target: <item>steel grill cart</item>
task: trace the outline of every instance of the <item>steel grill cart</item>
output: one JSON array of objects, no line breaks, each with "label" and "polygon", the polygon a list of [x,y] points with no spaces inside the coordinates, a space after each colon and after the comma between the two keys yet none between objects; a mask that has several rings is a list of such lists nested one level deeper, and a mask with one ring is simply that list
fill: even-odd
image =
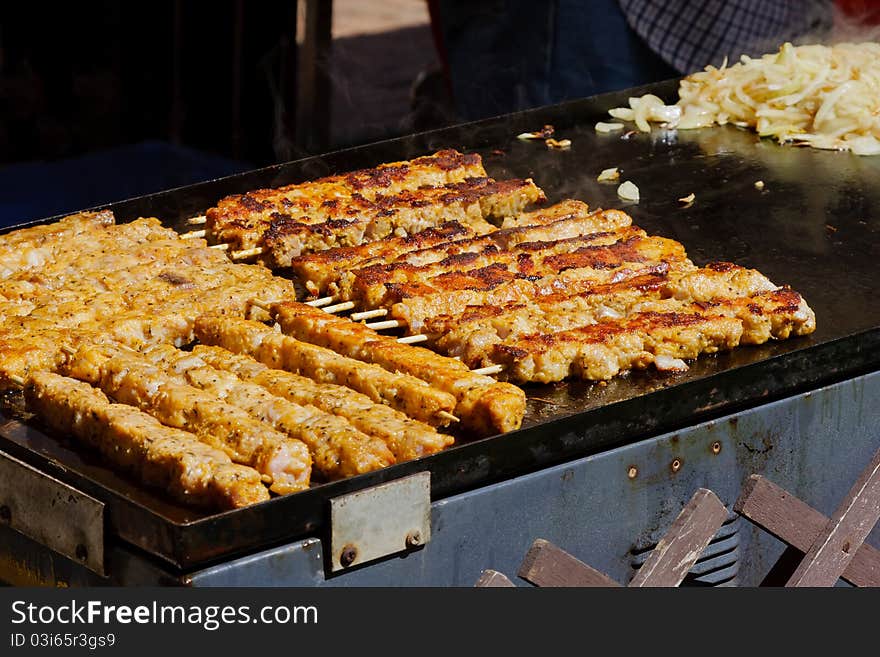
[{"label": "steel grill cart", "polygon": [[[224,195],[284,184],[450,148],[480,153],[491,176],[534,178],[552,201],[578,197],[594,207],[621,207],[646,231],[682,242],[697,265],[721,259],[760,270],[775,282],[791,284],[815,310],[818,329],[810,336],[698,358],[684,374],[638,372],[601,384],[578,382],[526,387],[530,405],[521,431],[475,440],[462,439],[448,451],[233,511],[208,515],[181,507],[109,470],[94,453],[7,414],[0,428],[0,580],[13,584],[232,585],[473,585],[485,568],[514,573],[535,538],[542,537],[620,582],[631,580],[665,531],[698,488],[711,489],[730,510],[750,474],[762,475],[828,516],[880,445],[880,270],[880,157],[780,146],[733,127],[677,132],[656,127],[651,134],[597,134],[593,126],[630,96],[649,92],[673,100],[677,82],[669,82],[342,151],[110,205],[119,222],[154,215],[185,232],[186,218],[200,214]],[[685,577],[684,585],[752,585],[760,582],[785,545],[731,514]],[[595,177],[610,166],[640,187],[640,203],[626,203]],[[568,151],[516,139],[516,135],[553,124],[557,138],[572,140]],[[686,207],[677,200],[693,193],[696,200]],[[880,545],[877,529],[866,543]]]}]

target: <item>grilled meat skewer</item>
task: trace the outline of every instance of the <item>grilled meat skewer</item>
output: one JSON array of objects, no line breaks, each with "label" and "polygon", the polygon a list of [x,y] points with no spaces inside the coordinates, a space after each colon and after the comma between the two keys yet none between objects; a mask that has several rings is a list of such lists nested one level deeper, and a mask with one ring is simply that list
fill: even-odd
[{"label": "grilled meat skewer", "polygon": [[39,246],[47,242],[58,242],[67,240],[80,234],[111,225],[115,224],[115,218],[112,212],[108,211],[82,212],[67,216],[56,222],[18,229],[4,235],[0,236],[0,249],[5,250],[11,247],[19,247],[26,248]]},{"label": "grilled meat skewer", "polygon": [[[354,300],[366,308],[382,307],[388,303],[391,286],[427,281],[443,274],[475,270],[494,265],[530,276],[554,273],[557,268],[551,262],[551,256],[573,253],[587,253],[600,257],[606,254],[624,256],[664,247],[657,241],[663,238],[649,238],[642,229],[630,226],[615,232],[605,232],[546,242],[522,243],[510,250],[502,250],[494,244],[489,245],[477,252],[467,252],[455,254],[435,263],[418,266],[403,262],[372,266],[357,270],[350,276],[340,277],[339,299]],[[597,247],[608,247],[600,252]],[[593,259],[584,264],[594,264]]]},{"label": "grilled meat skewer", "polygon": [[213,395],[183,383],[179,377],[164,373],[141,355],[110,345],[91,346],[83,345],[70,354],[62,369],[64,374],[98,386],[116,400],[136,407],[152,415],[164,424],[193,432],[205,443],[228,454],[233,461],[250,466],[271,478],[271,490],[282,495],[308,488],[311,469],[311,459],[308,449],[301,441],[290,439],[266,424],[254,419],[237,407],[217,400]]},{"label": "grilled meat skewer", "polygon": [[505,366],[504,374],[510,380],[548,383],[572,376],[595,380],[609,379],[621,371],[644,368],[653,363],[660,369],[687,369],[681,359],[692,359],[702,354],[731,349],[741,343],[760,344],[771,338],[785,339],[791,335],[806,335],[815,330],[815,316],[800,296],[790,289],[783,289],[736,299],[694,304],[680,312],[638,312],[622,320],[604,320],[591,325],[553,333],[533,334],[495,346],[492,359]]},{"label": "grilled meat skewer", "polygon": [[494,345],[533,333],[550,333],[595,323],[607,319],[621,319],[635,311],[656,310],[670,311],[679,310],[694,302],[706,302],[723,297],[747,296],[776,289],[775,285],[758,272],[725,263],[716,263],[705,268],[689,272],[662,273],[632,278],[616,283],[597,285],[590,290],[572,294],[559,293],[526,301],[519,301],[501,306],[471,306],[459,315],[442,315],[426,320],[426,331],[437,336],[436,346],[446,353],[459,357],[471,367],[483,367],[492,364],[489,358]]},{"label": "grilled meat skewer", "polygon": [[322,223],[331,219],[350,219],[359,211],[357,207],[345,207],[365,201],[372,201],[379,195],[391,195],[425,186],[440,186],[460,182],[468,178],[486,177],[480,156],[475,154],[464,155],[453,150],[444,150],[431,155],[411,160],[380,165],[372,169],[366,169],[272,189],[262,189],[224,198],[206,213],[206,231],[215,243],[231,243],[233,251],[260,246],[262,236],[273,220],[297,220],[302,223]]},{"label": "grilled meat skewer", "polygon": [[291,261],[291,267],[311,293],[317,295],[326,293],[329,287],[338,277],[341,272],[357,268],[376,261],[391,261],[400,255],[438,244],[444,244],[473,237],[477,234],[471,227],[457,222],[447,222],[436,227],[432,227],[405,237],[392,237],[351,247],[340,247],[298,256]]},{"label": "grilled meat skewer", "polygon": [[426,187],[389,196],[379,195],[372,202],[362,198],[347,207],[348,217],[332,217],[321,223],[304,222],[298,216],[284,216],[274,218],[261,236],[262,262],[272,269],[291,266],[293,259],[303,254],[338,247],[355,246],[393,236],[406,236],[453,221],[468,225],[477,233],[484,233],[494,230],[494,226],[485,220],[491,217],[503,217],[520,212],[525,206],[544,199],[543,193],[529,180],[516,180],[496,181],[485,178],[476,178],[440,187]]},{"label": "grilled meat skewer", "polygon": [[24,387],[27,407],[56,432],[70,435],[98,450],[115,465],[134,474],[143,483],[167,491],[176,499],[187,504],[224,510],[241,507],[268,499],[269,495],[257,470],[233,463],[224,452],[202,443],[191,433],[164,426],[152,417],[130,406],[110,402],[106,396],[86,383],[48,372],[35,372]]},{"label": "grilled meat skewer", "polygon": [[409,375],[389,372],[379,366],[346,357],[326,348],[303,342],[277,332],[261,323],[220,316],[202,316],[195,322],[195,333],[201,343],[211,345],[221,345],[233,352],[247,354],[276,369],[283,369],[309,377],[319,382],[348,386],[366,395],[376,402],[385,403],[411,417],[435,426],[449,424],[449,416],[456,405],[454,395],[433,388],[423,381]]},{"label": "grilled meat skewer", "polygon": [[231,372],[243,379],[261,386],[272,393],[300,404],[311,404],[325,411],[345,418],[353,425],[368,435],[376,436],[384,440],[398,461],[405,461],[438,452],[452,444],[454,439],[446,434],[439,433],[431,426],[410,418],[389,406],[372,401],[369,397],[344,386],[318,383],[308,378],[281,370],[272,369],[248,356],[234,353],[220,347],[197,345],[192,353],[214,367]]},{"label": "grilled meat skewer", "polygon": [[382,440],[362,433],[343,418],[323,411],[309,404],[301,405],[273,394],[261,386],[243,381],[233,373],[213,368],[199,357],[167,345],[158,345],[144,350],[144,356],[155,365],[182,375],[189,384],[214,395],[221,400],[244,410],[254,417],[281,432],[306,444],[310,451],[315,469],[328,479],[332,480],[369,472],[393,464],[396,459]]},{"label": "grilled meat skewer", "polygon": [[436,388],[452,394],[457,402],[455,413],[461,420],[464,427],[479,435],[489,435],[519,429],[524,415],[526,400],[523,391],[511,385],[497,382],[491,378],[471,373],[465,365],[455,360],[438,355],[426,349],[398,343],[396,339],[381,335],[367,327],[296,302],[273,304],[271,311],[282,332],[298,339],[332,349],[349,357],[378,365],[392,372],[402,372],[419,378]]},{"label": "grilled meat skewer", "polygon": [[425,319],[442,314],[460,314],[470,305],[498,305],[564,291],[574,292],[588,290],[598,284],[611,283],[642,275],[671,270],[686,271],[696,268],[687,258],[683,248],[678,242],[658,237],[640,238],[636,237],[605,246],[589,246],[567,253],[535,258],[524,256],[514,264],[498,263],[473,271],[447,273],[421,282],[386,285],[385,304],[391,304],[390,315],[403,322],[411,333],[421,332]]},{"label": "grilled meat skewer", "polygon": [[118,250],[122,246],[127,248],[158,239],[177,239],[176,233],[166,228],[155,218],[147,218],[120,225],[109,224],[94,220],[85,223],[79,232],[44,233],[41,239],[27,240],[11,240],[6,244],[0,243],[0,279],[5,279],[27,272],[42,273],[46,268],[60,269],[72,260],[80,258],[85,254],[100,255],[109,250]]}]

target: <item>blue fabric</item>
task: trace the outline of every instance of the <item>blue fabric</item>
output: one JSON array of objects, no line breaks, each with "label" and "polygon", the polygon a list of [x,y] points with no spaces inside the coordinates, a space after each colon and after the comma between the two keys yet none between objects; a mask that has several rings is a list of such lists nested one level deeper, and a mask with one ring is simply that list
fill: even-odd
[{"label": "blue fabric", "polygon": [[774,51],[785,41],[794,41],[811,36],[820,38],[830,24],[831,2],[818,0],[805,1],[801,0],[619,0],[629,25],[664,61],[682,73],[689,73],[703,69],[707,64],[720,65],[726,56],[733,63],[743,54],[755,56]]},{"label": "blue fabric", "polygon": [[438,15],[447,52],[456,108],[463,119],[475,119],[539,106],[674,77],[676,72],[648,49],[628,25],[617,0],[553,0],[544,2],[532,0],[478,0],[471,2],[449,0],[440,3]]},{"label": "blue fabric", "polygon": [[121,147],[66,160],[20,164],[0,169],[0,226],[6,226],[163,190],[231,174],[251,168],[250,164],[226,159],[161,142],[145,142],[139,144]]},{"label": "blue fabric", "polygon": [[446,48],[456,107],[462,118],[477,119],[680,76],[704,68],[708,63],[719,65],[726,55],[733,61],[744,53],[756,55],[775,50],[784,42],[821,38],[830,25],[831,0],[612,0],[442,0],[437,11]]}]

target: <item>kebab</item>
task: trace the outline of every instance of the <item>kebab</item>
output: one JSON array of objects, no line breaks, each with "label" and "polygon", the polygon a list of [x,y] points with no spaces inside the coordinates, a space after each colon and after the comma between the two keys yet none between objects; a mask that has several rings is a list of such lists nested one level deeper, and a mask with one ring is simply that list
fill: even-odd
[{"label": "kebab", "polygon": [[218,202],[217,206],[208,210],[205,219],[207,232],[215,242],[230,243],[235,250],[250,249],[259,245],[261,236],[273,219],[294,216],[317,223],[345,215],[344,204],[352,199],[370,201],[380,194],[389,195],[426,186],[434,187],[460,182],[468,178],[482,178],[486,176],[479,154],[464,155],[453,150],[444,150],[431,155],[406,161],[383,164],[371,169],[365,169],[274,189],[263,189],[227,197]]},{"label": "kebab", "polygon": [[[406,263],[416,266],[432,264],[461,253],[478,251],[488,246],[509,248],[523,242],[554,240],[619,229],[631,224],[630,216],[618,211],[598,211],[591,214],[587,205],[579,201],[567,200],[541,210],[520,215],[518,219],[522,225],[495,231],[481,236],[465,233],[457,223],[447,224],[450,228],[445,232],[438,229],[428,229],[406,238],[392,238],[355,247],[331,249],[294,258],[291,265],[311,294],[333,293],[336,300],[342,300],[337,291],[343,284],[340,279],[353,279],[357,270],[374,265],[391,265],[397,263]],[[535,221],[540,216],[548,222],[532,225],[525,222]]]},{"label": "kebab", "polygon": [[665,300],[665,311],[677,310],[667,300],[675,301],[682,308],[695,302],[707,302],[720,297],[746,296],[777,289],[775,285],[757,271],[749,270],[727,263],[715,263],[704,268],[689,272],[666,272],[637,277],[614,283],[595,286],[586,291],[572,294],[562,292],[526,301],[517,301],[506,305],[469,307],[460,315],[447,314],[428,319],[425,327],[427,332],[435,336],[435,345],[445,353],[459,356],[472,367],[489,365],[488,356],[495,344],[532,333],[546,333],[574,328],[607,319],[621,319],[636,310],[659,309],[658,302]]},{"label": "kebab", "polygon": [[126,224],[118,225],[108,224],[106,217],[91,217],[77,224],[79,231],[46,231],[31,239],[11,239],[0,243],[0,278],[8,278],[20,272],[39,272],[47,266],[58,268],[72,259],[81,257],[84,252],[95,253],[110,248],[116,250],[121,245],[137,244],[156,239],[179,239],[175,232],[161,226],[159,220],[152,218],[140,219]]},{"label": "kebab", "polygon": [[99,227],[103,227],[115,224],[115,218],[112,212],[106,210],[98,212],[82,212],[67,216],[55,222],[17,229],[0,237],[0,249],[15,246],[29,247],[38,246],[47,241],[62,241]]},{"label": "kebab", "polygon": [[[589,264],[594,265],[606,254],[612,257],[627,257],[657,251],[666,245],[659,241],[665,238],[649,238],[640,228],[628,227],[619,231],[597,233],[584,236],[545,242],[523,243],[512,249],[502,250],[493,243],[476,252],[457,253],[435,263],[417,266],[404,262],[370,266],[356,271],[349,277],[341,277],[339,295],[344,299],[357,301],[362,307],[373,308],[388,304],[393,295],[394,286],[423,282],[447,273],[476,270],[493,265],[500,266],[528,277],[545,274],[560,269],[550,257],[558,254],[587,253],[596,257]],[[610,247],[601,250],[597,247]],[[545,262],[551,266],[544,267]]]},{"label": "kebab", "polygon": [[377,365],[366,363],[338,354],[331,350],[286,336],[258,322],[222,316],[201,316],[195,322],[195,336],[204,344],[221,346],[233,352],[247,354],[276,369],[283,369],[309,377],[318,382],[345,385],[366,395],[375,402],[385,403],[411,417],[435,426],[445,425],[458,419],[450,413],[456,406],[455,397],[449,393],[433,388],[423,381],[410,375],[390,372]]},{"label": "kebab", "polygon": [[164,370],[182,375],[190,385],[210,393],[220,400],[242,409],[255,418],[292,438],[302,441],[308,446],[314,467],[325,479],[332,480],[369,472],[393,464],[396,459],[381,439],[362,433],[343,418],[323,411],[310,404],[299,404],[273,394],[258,385],[244,381],[233,373],[213,368],[199,357],[167,345],[156,345],[145,350],[143,354],[150,362]]},{"label": "kebab", "polygon": [[281,495],[308,488],[312,464],[308,448],[300,441],[289,438],[235,406],[218,400],[212,395],[182,382],[180,378],[163,372],[141,355],[119,346],[83,344],[77,348],[67,348],[67,358],[60,369],[66,375],[98,386],[108,395],[120,402],[131,405],[150,414],[164,424],[193,432],[203,442],[226,453],[234,462],[251,466],[271,481],[270,489]]},{"label": "kebab", "polygon": [[402,372],[428,382],[432,387],[449,393],[456,398],[455,414],[460,418],[464,427],[479,435],[490,435],[514,430],[520,427],[525,411],[525,394],[518,388],[469,371],[466,365],[419,347],[399,344],[395,339],[384,336],[365,326],[295,302],[273,303],[268,308],[284,334],[331,349],[336,352],[362,361],[375,364],[391,372]]},{"label": "kebab", "polygon": [[82,382],[47,372],[34,372],[27,381],[22,380],[27,407],[53,430],[73,437],[97,450],[114,465],[131,473],[145,484],[166,491],[182,503],[223,510],[244,507],[270,498],[257,470],[233,463],[225,452],[202,443],[193,434],[163,425],[154,418],[128,405],[111,403],[103,393]]},{"label": "kebab", "polygon": [[398,462],[414,459],[441,451],[453,443],[453,437],[436,431],[433,427],[411,418],[385,404],[373,402],[369,397],[344,386],[318,383],[308,378],[282,370],[272,369],[249,356],[233,353],[221,347],[197,345],[192,353],[213,367],[234,373],[242,379],[261,386],[272,393],[300,404],[311,404],[327,412],[343,417],[364,433],[383,439]]},{"label": "kebab", "polygon": [[391,321],[380,323],[384,327],[405,326],[411,334],[419,333],[428,318],[443,314],[460,314],[468,305],[494,305],[529,299],[565,290],[585,290],[597,284],[616,282],[637,276],[669,270],[686,271],[695,269],[679,243],[660,237],[635,237],[605,246],[586,246],[569,253],[535,257],[527,255],[511,264],[497,263],[471,271],[446,273],[423,281],[387,284],[383,301],[390,306]]},{"label": "kebab", "polygon": [[393,260],[400,255],[437,245],[466,240],[476,235],[475,231],[469,226],[456,222],[447,222],[436,227],[431,227],[417,233],[403,237],[392,237],[351,247],[339,247],[299,256],[291,260],[291,268],[300,278],[309,292],[313,294],[324,294],[341,272],[354,269],[378,261],[383,262]]},{"label": "kebab", "polygon": [[381,195],[371,202],[361,198],[350,204],[340,204],[339,214],[319,223],[304,221],[298,216],[282,216],[273,218],[260,235],[260,247],[231,253],[234,260],[260,254],[262,263],[272,269],[290,266],[293,258],[302,254],[342,246],[352,246],[383,239],[392,235],[404,236],[451,221],[457,221],[469,226],[478,233],[490,232],[496,228],[486,219],[518,213],[527,205],[544,200],[543,194],[531,180],[514,180],[496,181],[486,178],[476,178],[440,187],[428,187],[387,196]]},{"label": "kebab", "polygon": [[695,305],[684,312],[638,312],[622,320],[604,320],[595,324],[553,333],[534,334],[494,346],[493,359],[504,367],[505,376],[512,381],[549,383],[573,376],[593,380],[607,380],[622,371],[644,368],[652,364],[663,370],[682,370],[687,368],[682,359],[692,359],[702,354],[731,349],[742,343],[758,344],[772,337],[783,339],[793,335],[805,335],[815,330],[815,316],[798,294],[787,289],[744,298]]}]

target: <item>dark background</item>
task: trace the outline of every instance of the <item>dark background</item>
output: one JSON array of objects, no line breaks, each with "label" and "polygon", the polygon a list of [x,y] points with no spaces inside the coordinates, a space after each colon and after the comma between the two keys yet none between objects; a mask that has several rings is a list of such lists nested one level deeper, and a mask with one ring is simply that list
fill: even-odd
[{"label": "dark background", "polygon": [[[271,0],[247,3],[242,0],[155,0],[149,3],[88,0],[74,3],[0,3],[0,225],[7,225],[209,179],[309,154],[449,123],[453,117],[431,111],[427,121],[413,119],[412,91],[421,74],[439,68],[424,0],[306,2]],[[306,37],[305,33],[315,16],[324,23]],[[443,96],[445,84],[427,84]],[[300,79],[303,69],[316,79]]]}]

